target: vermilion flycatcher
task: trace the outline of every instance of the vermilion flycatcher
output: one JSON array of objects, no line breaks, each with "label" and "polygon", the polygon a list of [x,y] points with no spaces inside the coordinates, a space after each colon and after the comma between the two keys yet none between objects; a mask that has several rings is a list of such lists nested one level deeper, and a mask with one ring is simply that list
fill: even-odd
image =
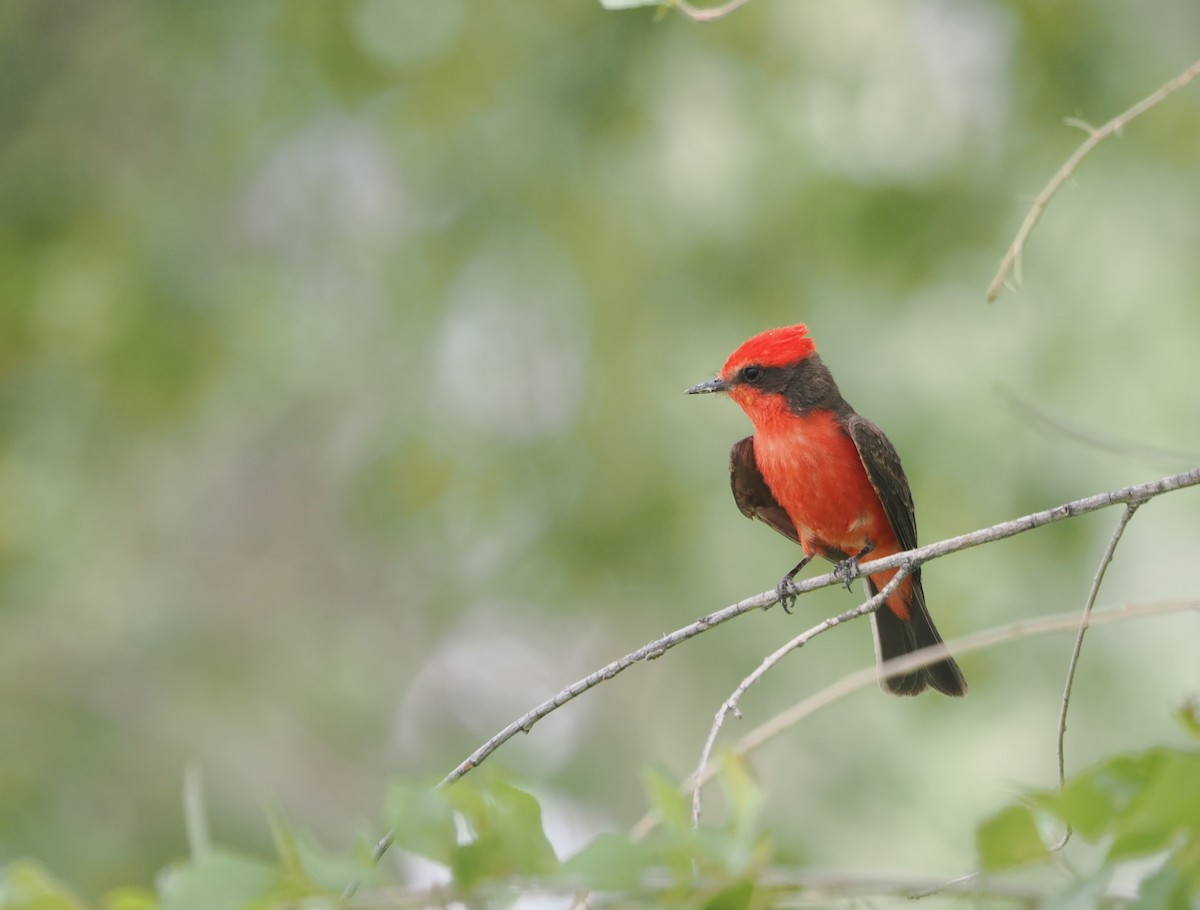
[{"label": "vermilion flycatcher", "polygon": [[[859,559],[869,554],[876,559],[917,547],[917,535],[912,495],[897,452],[879,427],[857,414],[843,398],[803,324],[765,331],[742,344],[727,360],[718,377],[689,388],[687,393],[725,392],[747,413],[756,433],[735,443],[730,454],[731,487],[739,509],[748,517],[758,519],[802,546],[805,557],[780,583],[778,590],[786,607],[795,574],[816,554],[835,563],[837,574],[852,578]],[[926,608],[919,567],[908,576],[872,616],[877,657],[881,662],[942,641]],[[967,694],[967,683],[953,659],[949,657],[911,672],[890,675],[881,681],[886,690],[899,695],[916,695],[929,686],[953,697]],[[895,576],[895,569],[868,576],[867,585],[873,596]]]}]

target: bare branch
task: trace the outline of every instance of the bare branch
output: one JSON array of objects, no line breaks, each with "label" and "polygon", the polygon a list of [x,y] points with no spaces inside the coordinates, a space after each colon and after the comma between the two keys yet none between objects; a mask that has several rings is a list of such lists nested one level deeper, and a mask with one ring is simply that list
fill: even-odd
[{"label": "bare branch", "polygon": [[[910,564],[914,567],[957,551],[1013,536],[1060,520],[1085,514],[1120,503],[1147,500],[1161,494],[1200,483],[1200,467],[1190,471],[1146,483],[1098,494],[922,547],[860,564],[857,576],[871,575]],[[452,783],[473,769],[518,732],[529,732],[538,721],[582,693],[611,678],[638,662],[657,658],[671,648],[714,627],[752,610],[767,608],[778,602],[778,594],[771,589],[701,618],[689,625],[647,644],[570,685],[508,725],[482,745],[443,779],[439,786]],[[843,582],[833,572],[797,583],[793,591],[799,595]]]},{"label": "bare branch", "polygon": [[[1200,483],[1200,468],[1157,480],[1076,500],[1049,509],[912,550],[858,565],[858,575],[871,575],[903,567],[909,571],[932,559],[1121,503],[1144,502],[1159,495]],[[575,682],[513,722],[483,744],[440,782],[439,787],[456,781],[477,766],[519,731],[528,732],[538,721],[577,696],[640,661],[657,658],[676,645],[751,610],[766,608],[779,601],[774,589],[746,599],[700,619],[642,647]],[[744,754],[821,707],[875,680],[875,670],[857,673],[811,697],[739,740],[734,754]],[[940,648],[927,648],[884,663],[877,671],[886,675],[906,671],[943,659],[946,652]],[[844,581],[831,573],[796,584],[793,590],[797,596]],[[990,645],[992,633],[981,633],[953,643],[959,654],[985,645],[974,643],[985,638]],[[391,831],[380,840],[371,856],[377,863],[392,844]],[[1014,629],[1045,627],[1050,621],[1014,624]],[[349,883],[342,896],[347,899],[357,891],[358,881]],[[1102,614],[1092,616],[1091,625],[1107,618]],[[712,772],[697,782],[702,787]],[[1073,614],[1068,627],[1079,621]]]},{"label": "bare branch", "polygon": [[740,718],[739,702],[746,691],[788,654],[804,645],[814,637],[842,623],[877,610],[910,573],[909,567],[901,567],[883,589],[859,606],[833,617],[827,619],[803,632],[765,658],[759,666],[740,683],[730,696],[719,708],[701,752],[699,763],[693,777],[692,823],[694,828],[699,826],[702,801],[702,783],[711,755],[712,749],[726,717],[730,713]]},{"label": "bare branch", "polygon": [[[879,674],[903,673],[941,661],[949,653],[961,655],[1011,642],[1078,628],[1079,612],[1074,610],[1034,620],[1022,620],[952,639],[941,646],[928,647],[886,662],[878,667],[872,666],[853,672],[765,721],[739,738],[729,751],[735,758],[745,757],[818,711],[876,682]],[[1089,622],[1090,627],[1121,621],[1200,610],[1200,599],[1183,599],[1122,606],[1093,612]],[[649,813],[633,827],[631,837],[642,838],[656,827],[657,820]],[[702,776],[700,784],[706,786],[718,773],[711,765]],[[689,776],[683,786],[694,786],[693,776]]]},{"label": "bare branch", "polygon": [[[941,647],[925,648],[884,663],[879,668],[869,667],[853,673],[802,701],[741,737],[732,749],[733,754],[740,756],[750,753],[810,715],[850,694],[874,683],[879,672],[888,675],[907,672],[943,660],[948,651],[960,655],[1010,642],[1076,628],[1079,621],[1078,611],[1073,611],[1035,620],[1023,620],[953,639]],[[1200,599],[1181,599],[1138,605],[1126,605],[1093,613],[1089,625],[1094,626],[1117,621],[1182,612],[1200,610]]]},{"label": "bare branch", "polygon": [[[749,611],[769,607],[779,600],[774,590],[751,597],[704,617],[663,637],[649,643],[577,681],[511,723],[482,745],[440,782],[439,787],[452,783],[476,767],[501,745],[518,732],[528,732],[538,721],[577,696],[604,681],[612,678],[637,662],[656,659],[671,648],[699,634]],[[794,590],[799,595],[833,584],[839,580],[830,573],[796,585]]]},{"label": "bare branch", "polygon": [[1089,135],[1060,168],[1035,198],[1033,204],[1001,262],[999,269],[988,288],[986,298],[989,303],[995,301],[1012,274],[1020,285],[1020,260],[1025,244],[1051,199],[1064,183],[1071,179],[1082,160],[1107,137],[1120,133],[1129,122],[1161,102],[1172,93],[1184,87],[1200,73],[1200,59],[1157,90],[1099,128],[1094,128],[1079,120],[1068,119],[1066,124],[1084,129]]}]

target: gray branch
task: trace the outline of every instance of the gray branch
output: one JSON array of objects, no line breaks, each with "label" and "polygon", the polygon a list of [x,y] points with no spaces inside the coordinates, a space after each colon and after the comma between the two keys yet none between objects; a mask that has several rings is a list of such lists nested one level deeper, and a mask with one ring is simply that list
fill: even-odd
[{"label": "gray branch", "polygon": [[[1200,483],[1200,467],[1192,470],[1154,481],[1087,497],[969,533],[861,564],[857,575],[871,575],[908,565],[913,567],[955,552],[1006,538],[1065,519],[1082,515],[1118,504],[1141,503],[1162,494]],[[638,662],[655,659],[677,645],[749,611],[768,608],[779,601],[773,589],[751,597],[703,617],[612,662],[570,685],[508,725],[484,743],[442,780],[440,787],[456,781],[484,761],[498,748],[519,732],[528,733],[536,723],[566,703]],[[795,584],[795,594],[801,595],[842,582],[833,572]]]}]

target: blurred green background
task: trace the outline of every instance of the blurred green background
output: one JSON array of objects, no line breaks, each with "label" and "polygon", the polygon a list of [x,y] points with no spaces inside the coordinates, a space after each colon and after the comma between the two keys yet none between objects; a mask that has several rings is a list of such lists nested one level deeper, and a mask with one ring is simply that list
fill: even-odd
[{"label": "blurred green background", "polygon": [[[0,860],[32,854],[88,893],[151,876],[186,851],[179,796],[185,766],[201,768],[215,837],[252,850],[270,843],[263,808],[273,806],[335,848],[379,829],[379,806],[390,775],[439,778],[486,737],[564,685],[659,634],[772,585],[797,557],[787,541],[739,516],[727,490],[726,450],[749,426],[732,402],[683,397],[745,338],[768,326],[806,321],[849,401],[887,429],[906,461],[924,542],[1191,466],[1183,459],[1082,445],[1010,405],[1014,397],[1091,434],[1200,453],[1200,89],[1188,87],[1100,148],[1050,207],[1024,259],[1024,289],[987,307],[983,293],[1033,194],[1083,138],[1062,119],[1108,120],[1196,58],[1200,7],[1187,0],[1134,9],[1123,3],[759,0],[715,25],[578,2],[522,4],[452,0],[214,3],[3,2],[0,19]],[[773,743],[756,758],[775,835],[798,860],[828,868],[961,873],[972,865],[974,824],[1026,786],[1052,784],[1058,698],[1072,640],[1058,635],[964,657],[971,698],[899,700],[866,691]],[[854,599],[830,588],[783,612],[749,615],[591,692],[495,756],[543,799],[560,849],[640,816],[643,766],[690,772],[718,703],[775,645]],[[1085,652],[1068,740],[1069,770],[1111,751],[1176,738],[1169,711],[1200,688],[1200,619],[1191,614],[1096,629]],[[937,562],[925,570],[929,604],[946,636],[1079,607],[1118,512],[1106,512]],[[1100,597],[1101,605],[1197,595],[1198,494],[1189,490],[1148,504],[1133,522]],[[833,632],[787,662],[745,700],[746,727],[872,659],[862,623]]]}]

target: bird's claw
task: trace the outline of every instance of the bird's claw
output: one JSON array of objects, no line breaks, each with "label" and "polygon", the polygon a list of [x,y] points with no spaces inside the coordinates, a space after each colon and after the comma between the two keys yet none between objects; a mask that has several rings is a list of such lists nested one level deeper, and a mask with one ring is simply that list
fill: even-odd
[{"label": "bird's claw", "polygon": [[784,611],[790,614],[792,607],[798,596],[792,576],[785,576],[778,584],[775,589],[775,593]]},{"label": "bird's claw", "polygon": [[849,557],[836,563],[833,570],[834,576],[845,586],[847,590],[851,590],[852,582],[859,576],[859,563],[857,557]]}]

